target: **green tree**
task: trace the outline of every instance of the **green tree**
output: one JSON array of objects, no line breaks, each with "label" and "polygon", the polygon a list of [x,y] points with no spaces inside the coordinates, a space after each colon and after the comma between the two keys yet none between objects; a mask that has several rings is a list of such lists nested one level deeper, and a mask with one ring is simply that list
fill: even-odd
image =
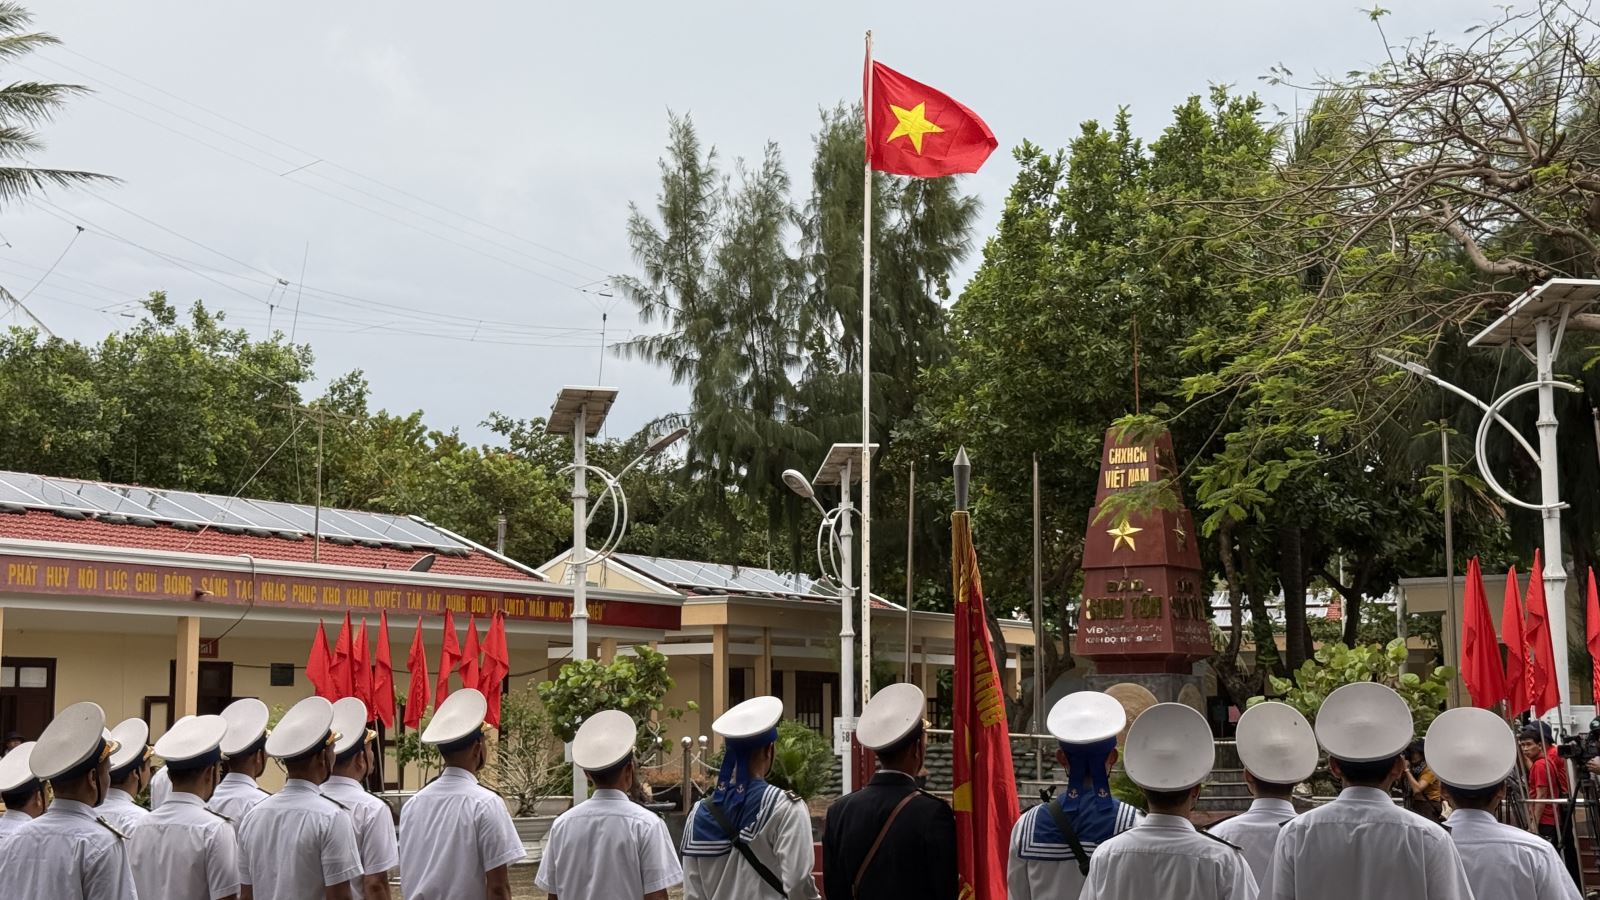
[{"label": "green tree", "polygon": [[[565,662],[554,679],[538,684],[538,694],[550,716],[555,734],[563,741],[570,741],[583,721],[597,712],[614,709],[626,712],[641,726],[636,750],[641,760],[650,760],[659,741],[659,720],[680,718],[684,710],[668,708],[662,702],[675,683],[668,673],[667,656],[646,646],[633,647],[634,656],[619,656],[609,665],[592,659]],[[691,701],[689,709],[697,708]]]}]

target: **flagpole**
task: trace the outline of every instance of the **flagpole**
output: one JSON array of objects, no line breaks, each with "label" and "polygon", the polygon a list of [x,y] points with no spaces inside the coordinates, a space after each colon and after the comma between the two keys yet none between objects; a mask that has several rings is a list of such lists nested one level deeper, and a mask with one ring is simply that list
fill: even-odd
[{"label": "flagpole", "polygon": [[[864,708],[871,695],[871,521],[871,425],[870,421],[871,325],[871,241],[873,198],[873,169],[870,155],[873,93],[872,32],[868,29],[865,34],[866,64],[864,115],[864,194],[863,217],[862,327],[861,506],[861,567],[860,588],[861,618],[860,641],[860,682],[859,701]],[[842,710],[844,716],[854,716],[854,710]]]}]

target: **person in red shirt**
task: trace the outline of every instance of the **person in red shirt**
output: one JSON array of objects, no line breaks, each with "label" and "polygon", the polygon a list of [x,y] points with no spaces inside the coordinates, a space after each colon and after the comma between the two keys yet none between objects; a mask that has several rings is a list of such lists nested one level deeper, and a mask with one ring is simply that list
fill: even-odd
[{"label": "person in red shirt", "polygon": [[[1560,758],[1552,730],[1547,723],[1535,721],[1524,726],[1519,736],[1519,745],[1528,766],[1529,798],[1540,800],[1565,800],[1568,795],[1568,783],[1565,760]],[[1537,833],[1556,846],[1573,877],[1577,878],[1578,858],[1575,834],[1565,810],[1553,803],[1540,803],[1530,818]]]}]

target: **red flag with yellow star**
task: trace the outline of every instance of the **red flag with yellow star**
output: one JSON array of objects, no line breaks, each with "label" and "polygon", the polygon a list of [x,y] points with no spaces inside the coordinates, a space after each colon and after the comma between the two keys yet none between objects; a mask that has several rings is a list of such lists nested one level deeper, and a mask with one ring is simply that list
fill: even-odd
[{"label": "red flag with yellow star", "polygon": [[976,172],[997,146],[997,140],[984,121],[964,105],[945,94],[871,60],[865,92],[867,162],[872,169],[905,176],[934,177]]}]

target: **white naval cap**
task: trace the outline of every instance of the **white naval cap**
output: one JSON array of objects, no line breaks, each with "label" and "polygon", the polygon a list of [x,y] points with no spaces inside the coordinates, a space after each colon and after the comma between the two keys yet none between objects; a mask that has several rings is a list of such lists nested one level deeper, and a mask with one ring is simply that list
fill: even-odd
[{"label": "white naval cap", "polygon": [[[909,683],[896,683],[884,687],[872,696],[862,713],[855,732],[857,740],[866,748],[877,751],[892,747],[917,731],[923,724],[927,698],[921,689]],[[778,711],[781,717],[781,701]]]},{"label": "white naval cap", "polygon": [[83,701],[69,706],[58,713],[43,732],[30,756],[30,768],[36,778],[45,780],[74,778],[88,772],[119,749],[105,730],[105,717],[103,709],[93,702]]},{"label": "white naval cap", "polygon": [[235,701],[224,708],[221,714],[227,725],[227,731],[221,745],[221,751],[227,758],[251,754],[259,750],[267,731],[270,712],[268,708],[261,700],[254,698],[244,698]]},{"label": "white naval cap", "polygon": [[112,737],[120,746],[110,757],[110,767],[114,781],[118,780],[117,775],[127,775],[126,771],[148,759],[150,755],[150,748],[148,743],[149,727],[144,720],[136,718],[128,718],[117,724],[110,732]]},{"label": "white naval cap", "polygon": [[735,741],[757,737],[772,730],[782,718],[783,706],[781,699],[771,696],[759,696],[741,702],[713,721],[713,731],[724,739]]},{"label": "white naval cap", "polygon": [[36,777],[30,769],[30,756],[36,742],[27,742],[17,746],[0,758],[0,794],[8,793],[22,789],[35,781]]},{"label": "white naval cap", "polygon": [[1178,791],[1190,789],[1203,782],[1209,776],[1215,761],[1215,748],[1210,726],[1201,714],[1186,704],[1169,702],[1155,705],[1140,715],[1128,732],[1125,751],[1125,768],[1130,779],[1145,790]]},{"label": "white naval cap", "polygon": [[1428,765],[1442,782],[1453,787],[1470,790],[1495,787],[1505,780],[1516,765],[1519,744],[1508,725],[1498,716],[1484,709],[1466,707],[1449,710],[1439,715],[1430,726],[1425,739],[1424,751]]},{"label": "white naval cap", "polygon": [[265,748],[268,755],[279,759],[290,760],[312,753],[329,745],[332,735],[333,705],[327,700],[319,696],[312,696],[299,701],[286,713],[269,736]]},{"label": "white naval cap", "polygon": [[1245,769],[1260,781],[1281,785],[1296,785],[1310,777],[1319,762],[1319,748],[1312,726],[1297,709],[1281,702],[1266,702],[1248,708],[1238,721],[1236,735],[1237,751]]},{"label": "white naval cap", "polygon": [[463,688],[449,695],[439,706],[420,739],[424,743],[438,746],[443,750],[455,750],[478,738],[481,734],[487,712],[487,700],[480,691],[470,688]]},{"label": "white naval cap", "polygon": [[1317,714],[1315,730],[1318,741],[1331,757],[1350,762],[1366,762],[1390,759],[1401,754],[1413,739],[1413,717],[1408,705],[1392,688],[1376,682],[1356,682],[1339,687],[1325,699]]},{"label": "white naval cap", "polygon": [[634,749],[638,730],[631,716],[619,710],[606,710],[594,714],[584,721],[574,736],[572,747],[572,760],[578,767],[591,772],[603,771],[625,761]]},{"label": "white naval cap", "polygon": [[354,697],[345,697],[333,702],[332,730],[341,736],[335,744],[335,754],[341,758],[353,751],[374,736],[367,727],[369,719],[366,703]]},{"label": "white naval cap", "polygon": [[1127,712],[1121,702],[1107,693],[1084,690],[1069,694],[1059,700],[1052,706],[1047,718],[1047,730],[1061,743],[1077,745],[1095,744],[1116,737],[1127,724]]},{"label": "white naval cap", "polygon": [[220,715],[186,716],[176,721],[155,744],[155,753],[162,758],[170,772],[185,772],[216,764],[222,757],[221,746],[228,731],[228,722]]}]

